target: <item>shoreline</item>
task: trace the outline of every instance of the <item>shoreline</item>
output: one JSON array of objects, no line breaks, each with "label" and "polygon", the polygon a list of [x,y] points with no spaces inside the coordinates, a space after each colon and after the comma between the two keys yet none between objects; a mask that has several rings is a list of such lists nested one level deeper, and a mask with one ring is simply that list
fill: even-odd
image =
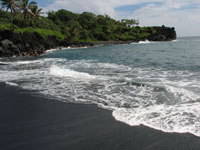
[{"label": "shoreline", "polygon": [[50,52],[58,51],[59,50],[74,49],[78,49],[91,48],[97,46],[106,46],[117,45],[132,44],[147,44],[151,43],[166,42],[176,42],[177,40],[176,38],[175,40],[163,41],[147,41],[149,40],[135,42],[133,41],[104,41],[92,42],[92,45],[94,46],[79,46],[81,47],[76,46],[60,47],[50,49],[46,50],[45,50],[44,54],[46,54]]},{"label": "shoreline", "polygon": [[15,149],[26,150],[36,150],[62,149],[79,150],[83,149],[92,150],[133,150],[131,149],[138,150],[187,150],[191,149],[198,150],[200,146],[200,138],[188,133],[167,133],[143,126],[130,126],[124,123],[115,120],[112,115],[111,111],[100,108],[95,105],[85,104],[78,104],[64,103],[59,101],[36,96],[32,93],[28,91],[25,91],[19,88],[10,86],[0,82],[0,97],[1,95],[0,104],[0,149],[3,150]]},{"label": "shoreline", "polygon": [[68,39],[60,40],[53,36],[49,36],[48,39],[44,39],[39,33],[35,32],[31,33],[31,32],[18,33],[11,30],[0,30],[0,57],[11,57],[16,56],[14,57],[34,56],[38,56],[43,54],[46,53],[46,50],[59,48],[66,47],[80,48],[83,47],[91,47],[101,45],[107,45],[126,44],[130,44],[134,42],[138,42],[147,40],[150,41],[161,41],[159,42],[167,41],[171,41],[176,39],[176,34],[173,28],[169,28],[170,31],[174,33],[174,36],[170,36],[166,33],[164,31],[169,29],[167,28],[159,27],[155,27],[155,30],[161,31],[156,34],[152,34],[151,36],[144,38],[139,37],[135,39],[120,40],[120,39],[115,40],[111,41],[93,41],[89,42],[77,41],[73,41]]},{"label": "shoreline", "polygon": [[178,39],[173,40],[165,41],[147,41],[149,40],[135,42],[133,41],[105,41],[91,42],[90,45],[80,46],[75,46],[75,45],[64,47],[62,46],[48,49],[43,51],[44,52],[38,55],[27,55],[21,56],[23,55],[17,56],[16,55],[9,57],[0,57],[0,60],[5,58],[9,58],[24,57],[35,56],[35,57],[43,55],[49,53],[56,51],[64,50],[69,49],[69,50],[72,49],[78,49],[91,48],[97,46],[107,46],[116,45],[133,44],[147,44],[151,43],[164,42],[175,42]]}]

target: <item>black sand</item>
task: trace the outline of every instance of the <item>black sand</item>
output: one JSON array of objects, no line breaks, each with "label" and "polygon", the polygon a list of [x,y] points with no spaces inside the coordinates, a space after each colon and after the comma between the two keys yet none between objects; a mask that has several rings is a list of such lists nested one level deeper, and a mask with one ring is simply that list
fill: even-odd
[{"label": "black sand", "polygon": [[200,150],[200,138],[190,134],[163,133],[163,132],[148,128],[143,126],[135,127],[131,127],[123,123],[114,120],[110,111],[104,110],[99,108],[94,105],[69,104],[53,100],[31,96],[30,93],[24,93],[22,90],[0,84],[0,150]]}]

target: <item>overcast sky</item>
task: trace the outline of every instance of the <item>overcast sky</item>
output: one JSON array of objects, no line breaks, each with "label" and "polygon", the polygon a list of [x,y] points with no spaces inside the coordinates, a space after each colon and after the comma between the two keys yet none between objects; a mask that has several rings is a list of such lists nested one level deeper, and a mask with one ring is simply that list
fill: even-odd
[{"label": "overcast sky", "polygon": [[177,32],[178,36],[200,36],[200,0],[46,0],[40,1],[42,0],[35,0],[38,2],[39,6],[44,8],[44,11],[63,9],[66,9],[75,12],[80,13],[86,11],[92,12],[96,14],[107,14],[112,17],[116,19],[128,18],[139,19],[141,26],[145,26],[162,25],[171,26],[175,27]]}]

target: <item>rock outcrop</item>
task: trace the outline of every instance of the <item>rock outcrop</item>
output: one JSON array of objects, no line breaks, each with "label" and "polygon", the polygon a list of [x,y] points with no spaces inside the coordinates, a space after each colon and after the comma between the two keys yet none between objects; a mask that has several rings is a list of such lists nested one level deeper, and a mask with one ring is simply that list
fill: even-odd
[{"label": "rock outcrop", "polygon": [[64,41],[57,40],[55,36],[48,37],[48,39],[45,39],[40,35],[36,32],[32,33],[26,33],[28,32],[22,33],[16,33],[12,31],[8,30],[3,30],[5,31],[0,31],[0,57],[4,57],[21,56],[37,56],[43,54],[48,49],[56,48],[61,47],[66,47],[70,46],[75,47],[92,46],[94,45],[93,43],[81,42],[73,42],[66,40],[62,40]]},{"label": "rock outcrop", "polygon": [[172,28],[163,26],[161,27],[153,27],[153,29],[157,32],[155,33],[150,35],[148,39],[150,41],[168,41],[175,40],[177,35],[176,34],[175,28],[173,26]]}]

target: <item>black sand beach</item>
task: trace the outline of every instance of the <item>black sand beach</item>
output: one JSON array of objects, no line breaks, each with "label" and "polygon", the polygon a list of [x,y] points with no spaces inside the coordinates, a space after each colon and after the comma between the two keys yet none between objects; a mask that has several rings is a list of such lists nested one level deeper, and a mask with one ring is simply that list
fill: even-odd
[{"label": "black sand beach", "polygon": [[7,86],[3,84],[0,84],[0,150],[200,150],[200,138],[189,134],[164,133],[144,126],[132,127],[120,122],[114,120],[110,111],[101,109],[94,105],[69,104],[44,98],[32,96],[28,93],[14,87]]}]

